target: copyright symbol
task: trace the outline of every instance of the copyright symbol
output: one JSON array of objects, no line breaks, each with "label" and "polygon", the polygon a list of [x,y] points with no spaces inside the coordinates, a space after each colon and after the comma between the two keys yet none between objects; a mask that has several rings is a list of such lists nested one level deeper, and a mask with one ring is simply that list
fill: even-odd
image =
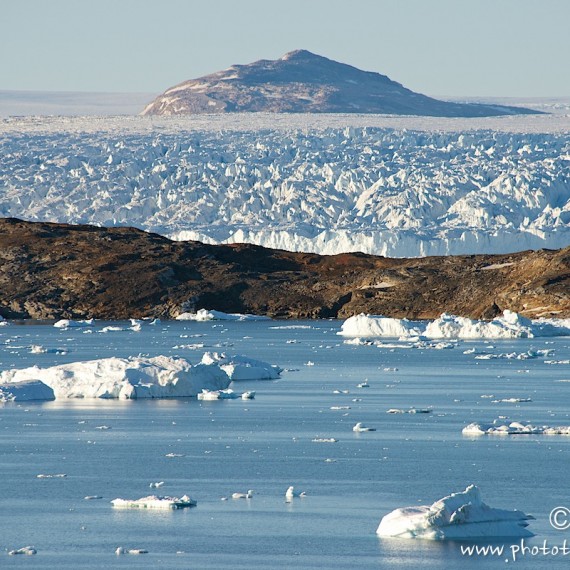
[{"label": "copyright symbol", "polygon": [[555,507],[550,513],[549,518],[550,523],[553,528],[557,530],[565,530],[570,528],[570,509],[564,506]]}]

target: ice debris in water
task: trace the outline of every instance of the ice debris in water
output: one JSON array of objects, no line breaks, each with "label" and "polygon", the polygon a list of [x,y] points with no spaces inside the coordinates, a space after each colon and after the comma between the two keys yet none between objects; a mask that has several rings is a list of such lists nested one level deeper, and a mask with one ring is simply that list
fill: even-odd
[{"label": "ice debris in water", "polygon": [[18,549],[12,550],[11,550],[7,553],[10,555],[21,555],[19,554],[28,555],[33,555],[37,554],[37,550],[31,546],[27,546]]},{"label": "ice debris in water", "polygon": [[231,495],[232,499],[251,499],[253,496],[254,492],[253,490],[249,490],[245,493],[236,492]]},{"label": "ice debris in water", "polygon": [[201,364],[210,365],[217,365],[225,372],[232,381],[249,380],[263,380],[278,379],[283,369],[276,365],[272,365],[266,362],[258,360],[241,355],[228,355],[225,353],[207,352],[202,357]]},{"label": "ice debris in water", "polygon": [[294,490],[294,486],[289,486],[285,494],[285,496],[286,502],[290,502],[295,498],[302,498],[306,497],[306,492],[298,492]]},{"label": "ice debris in water", "polygon": [[353,426],[352,431],[355,432],[366,432],[377,431],[373,428],[365,426],[360,422],[359,422]]},{"label": "ice debris in water", "polygon": [[482,501],[480,491],[476,486],[470,485],[462,492],[454,493],[435,502],[430,506],[413,506],[396,509],[382,518],[377,529],[377,534],[382,537],[417,538],[434,540],[515,537],[519,538],[534,536],[526,527],[532,517],[520,511],[497,509],[489,506]]},{"label": "ice debris in water", "polygon": [[184,312],[180,314],[176,317],[176,320],[187,321],[210,321],[214,320],[235,321],[270,320],[270,317],[248,314],[232,313],[228,314],[221,311],[213,310],[199,309],[196,313]]},{"label": "ice debris in water", "polygon": [[462,431],[463,435],[471,436],[494,435],[570,435],[570,426],[557,426],[553,427],[547,426],[535,426],[529,423],[513,422],[507,424],[503,424],[499,421],[495,420],[495,422],[490,424],[480,423],[474,422],[464,427]]},{"label": "ice debris in water", "polygon": [[111,501],[112,505],[117,508],[166,509],[181,509],[196,506],[197,502],[193,500],[187,495],[182,496],[181,498],[166,496],[162,496],[150,495],[152,496],[143,497],[135,500],[118,498]]},{"label": "ice debris in water", "polygon": [[[570,335],[570,319],[547,319],[531,320],[509,310],[505,310],[501,316],[489,321],[474,320],[445,313],[435,320],[429,322],[409,321],[405,319],[398,319],[362,314],[350,317],[341,325],[341,330],[338,334],[349,337],[389,337],[408,338],[415,337],[432,339],[443,338],[484,339],[504,339],[562,336]],[[452,346],[443,346],[440,348],[449,348]]]}]

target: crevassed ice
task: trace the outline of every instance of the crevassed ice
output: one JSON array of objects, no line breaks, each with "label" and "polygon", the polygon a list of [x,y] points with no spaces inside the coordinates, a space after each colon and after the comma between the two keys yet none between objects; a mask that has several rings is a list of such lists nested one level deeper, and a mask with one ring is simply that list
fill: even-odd
[{"label": "crevassed ice", "polygon": [[547,133],[480,130],[451,131],[326,127],[345,119],[310,118],[312,128],[295,128],[295,118],[281,117],[267,119],[262,130],[254,127],[258,117],[236,118],[243,122],[226,130],[213,119],[201,119],[199,130],[190,122],[158,133],[149,121],[116,121],[106,131],[104,126],[73,130],[73,121],[47,131],[40,127],[3,125],[10,136],[1,137],[0,214],[32,220],[84,223],[108,226],[130,225],[178,239],[197,239],[208,242],[249,242],[276,248],[332,254],[351,250],[399,257],[475,253],[492,253],[567,246],[570,241],[570,188],[568,172],[570,157],[570,135],[567,130]]}]

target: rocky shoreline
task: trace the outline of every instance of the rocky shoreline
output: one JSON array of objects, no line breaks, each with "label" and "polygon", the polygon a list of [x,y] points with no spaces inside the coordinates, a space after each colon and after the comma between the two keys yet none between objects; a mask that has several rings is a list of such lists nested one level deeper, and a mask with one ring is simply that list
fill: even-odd
[{"label": "rocky shoreline", "polygon": [[444,311],[467,317],[491,319],[507,308],[529,317],[570,317],[570,249],[529,251],[498,255],[481,255],[396,259],[353,253],[328,256],[273,250],[248,244],[210,245],[194,242],[178,242],[133,228],[111,228],[24,221],[12,218],[0,219],[0,316],[11,319],[42,319],[75,318],[119,319],[149,317],[173,318],[183,311],[204,308],[265,315],[275,318],[345,318],[362,312],[399,318],[434,319]]}]

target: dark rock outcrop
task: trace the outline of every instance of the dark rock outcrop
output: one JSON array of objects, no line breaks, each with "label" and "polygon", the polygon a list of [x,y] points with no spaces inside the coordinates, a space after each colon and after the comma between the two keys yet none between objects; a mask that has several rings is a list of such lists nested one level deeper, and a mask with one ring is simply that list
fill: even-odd
[{"label": "dark rock outcrop", "polygon": [[474,117],[538,113],[525,108],[469,103],[464,104],[441,101],[414,92],[378,73],[362,71],[352,66],[334,61],[305,50],[297,50],[286,54],[278,60],[262,60],[246,65],[234,65],[225,70],[187,81],[168,89],[145,108],[142,115],[205,114],[235,112],[313,113],[363,113],[454,117]]},{"label": "dark rock outcrop", "polygon": [[392,259],[355,253],[327,256],[272,250],[248,244],[208,245],[196,242],[173,242],[163,237],[131,228],[107,228],[26,222],[11,218],[0,220],[0,315],[10,318],[82,318],[121,319],[133,317],[175,317],[183,308],[192,309],[206,308],[230,312],[247,312],[282,318],[308,318],[345,317],[362,312],[403,318],[435,318],[445,311],[474,318],[491,318],[504,309],[510,309],[531,317],[546,316],[570,317],[570,249],[529,251],[514,254]]}]

